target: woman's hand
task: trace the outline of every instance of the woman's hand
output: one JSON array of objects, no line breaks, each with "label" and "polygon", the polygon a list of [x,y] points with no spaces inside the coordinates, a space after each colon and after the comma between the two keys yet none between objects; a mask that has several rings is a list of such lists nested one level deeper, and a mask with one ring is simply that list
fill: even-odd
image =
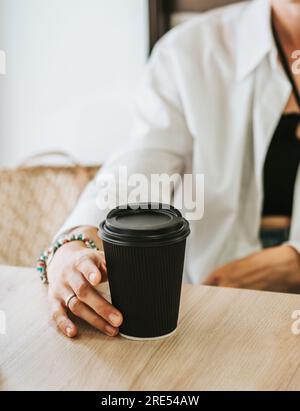
[{"label": "woman's hand", "polygon": [[[118,328],[122,322],[122,314],[103,297],[98,293],[94,287],[103,281],[107,280],[106,264],[103,252],[89,249],[81,242],[74,241],[63,245],[55,254],[48,267],[48,278],[49,284],[48,299],[50,304],[52,317],[61,331],[68,337],[74,337],[77,333],[77,327],[68,316],[68,309],[76,316],[84,320],[102,332],[110,336],[116,336],[118,333]],[[66,301],[71,294],[75,295],[66,308]]]},{"label": "woman's hand", "polygon": [[286,292],[292,289],[300,286],[300,257],[297,251],[293,247],[286,245],[270,248],[253,254],[245,258],[234,261],[216,270],[209,276],[205,282],[206,285],[212,285],[225,287],[240,288]]}]

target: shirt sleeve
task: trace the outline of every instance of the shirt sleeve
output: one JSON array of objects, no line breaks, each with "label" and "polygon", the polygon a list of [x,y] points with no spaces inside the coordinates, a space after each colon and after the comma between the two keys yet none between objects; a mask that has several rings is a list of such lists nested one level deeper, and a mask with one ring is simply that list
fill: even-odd
[{"label": "shirt sleeve", "polygon": [[178,65],[173,48],[169,45],[168,37],[161,40],[155,48],[147,65],[139,87],[137,95],[133,127],[131,135],[126,144],[126,149],[120,153],[116,153],[106,162],[93,181],[88,184],[71,214],[56,236],[78,226],[94,226],[98,227],[100,222],[105,218],[110,207],[100,206],[102,200],[108,196],[109,189],[98,182],[109,176],[120,177],[120,170],[126,171],[128,177],[136,173],[144,175],[148,180],[152,174],[167,174],[182,173],[185,167],[186,159],[192,154],[193,141],[187,126],[179,92],[180,76],[175,72]]}]

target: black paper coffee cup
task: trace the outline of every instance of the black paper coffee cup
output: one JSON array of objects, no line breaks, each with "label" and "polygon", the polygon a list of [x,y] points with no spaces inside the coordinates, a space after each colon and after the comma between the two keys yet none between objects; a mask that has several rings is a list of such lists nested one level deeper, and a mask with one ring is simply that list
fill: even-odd
[{"label": "black paper coffee cup", "polygon": [[135,339],[154,339],[168,336],[176,330],[178,319],[185,251],[186,239],[190,232],[189,224],[175,208],[160,204],[143,203],[139,204],[131,204],[127,208],[119,207],[109,212],[105,221],[101,223],[99,233],[104,245],[112,304],[122,312],[124,320],[120,328],[120,334],[125,337]]}]

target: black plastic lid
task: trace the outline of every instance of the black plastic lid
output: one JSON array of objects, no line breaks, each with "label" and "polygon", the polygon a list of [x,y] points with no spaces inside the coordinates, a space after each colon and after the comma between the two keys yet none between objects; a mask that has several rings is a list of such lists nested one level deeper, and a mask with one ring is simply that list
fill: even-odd
[{"label": "black plastic lid", "polygon": [[171,206],[158,203],[141,203],[137,204],[130,204],[125,207],[118,207],[109,212],[105,221],[100,224],[99,236],[104,241],[114,244],[136,246],[154,246],[162,244],[169,244],[184,240],[190,233],[189,225],[188,221],[184,219],[179,211]]}]

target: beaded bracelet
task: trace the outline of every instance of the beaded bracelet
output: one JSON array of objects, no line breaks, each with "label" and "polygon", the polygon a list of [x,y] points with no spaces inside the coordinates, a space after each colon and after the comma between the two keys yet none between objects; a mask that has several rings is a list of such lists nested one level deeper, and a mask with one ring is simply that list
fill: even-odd
[{"label": "beaded bracelet", "polygon": [[41,281],[46,284],[48,283],[47,271],[47,267],[52,259],[57,250],[62,246],[67,243],[75,241],[80,241],[85,244],[87,248],[98,250],[98,249],[94,241],[86,237],[82,234],[72,234],[74,235],[61,237],[46,250],[42,253],[37,261],[37,266],[36,266],[38,273],[39,271]]}]

